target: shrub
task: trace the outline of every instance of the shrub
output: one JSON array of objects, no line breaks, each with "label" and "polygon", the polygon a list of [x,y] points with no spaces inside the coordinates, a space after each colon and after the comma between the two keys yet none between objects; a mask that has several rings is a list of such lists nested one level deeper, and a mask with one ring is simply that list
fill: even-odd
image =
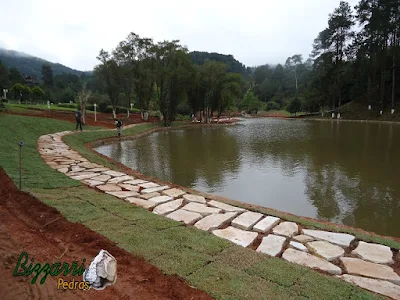
[{"label": "shrub", "polygon": [[177,106],[177,107],[176,111],[178,115],[190,115],[192,111],[188,103],[187,102],[183,102],[181,103]]},{"label": "shrub", "polygon": [[269,101],[266,106],[266,109],[267,111],[272,110],[278,110],[280,109],[280,105],[277,103],[273,101]]},{"label": "shrub", "polygon": [[190,119],[191,118],[187,115],[185,115],[177,114],[175,118],[175,121],[189,121]]}]

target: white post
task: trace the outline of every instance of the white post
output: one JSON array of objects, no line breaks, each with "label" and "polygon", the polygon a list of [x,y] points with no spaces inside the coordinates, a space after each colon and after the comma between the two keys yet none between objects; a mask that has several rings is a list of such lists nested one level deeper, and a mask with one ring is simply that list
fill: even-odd
[{"label": "white post", "polygon": [[96,110],[97,104],[94,104],[94,109],[95,119],[95,123],[97,121]]},{"label": "white post", "polygon": [[371,110],[371,105],[368,105],[368,110]]},{"label": "white post", "polygon": [[332,113],[332,119],[336,118],[335,117],[335,113],[333,111]]},{"label": "white post", "polygon": [[3,94],[4,99],[8,99],[7,98],[8,89],[3,89],[3,92],[4,96]]},{"label": "white post", "polygon": [[337,119],[341,119],[341,114],[339,113],[338,112]]},{"label": "white post", "polygon": [[47,104],[48,109],[50,109],[50,101],[48,99]]},{"label": "white post", "polygon": [[392,116],[395,112],[395,109],[392,108],[391,112]]},{"label": "white post", "polygon": [[383,113],[382,109],[380,112],[380,115],[384,114]]},{"label": "white post", "polygon": [[132,111],[133,107],[133,103],[130,103],[130,108]]}]

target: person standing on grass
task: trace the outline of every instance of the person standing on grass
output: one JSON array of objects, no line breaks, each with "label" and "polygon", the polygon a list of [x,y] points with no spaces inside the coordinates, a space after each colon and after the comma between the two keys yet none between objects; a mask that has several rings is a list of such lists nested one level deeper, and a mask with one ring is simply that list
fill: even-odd
[{"label": "person standing on grass", "polygon": [[79,126],[81,133],[82,131],[82,115],[79,107],[78,109],[75,113],[76,123],[76,129],[74,130],[78,130],[78,126]]},{"label": "person standing on grass", "polygon": [[122,126],[122,121],[116,118],[115,121],[115,123],[117,130],[118,137],[121,138]]}]

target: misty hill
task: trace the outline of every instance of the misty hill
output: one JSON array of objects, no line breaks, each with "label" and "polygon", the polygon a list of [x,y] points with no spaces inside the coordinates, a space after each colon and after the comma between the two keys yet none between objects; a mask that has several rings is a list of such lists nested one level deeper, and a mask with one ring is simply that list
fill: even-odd
[{"label": "misty hill", "polygon": [[12,50],[7,50],[3,48],[0,48],[0,60],[5,66],[9,67],[14,67],[18,69],[22,73],[20,74],[29,75],[37,78],[41,78],[41,72],[42,64],[46,63],[52,66],[53,71],[53,75],[60,75],[63,73],[67,73],[76,75],[80,76],[84,72],[72,69],[61,64],[57,63],[53,63],[43,59],[20,52]]},{"label": "misty hill", "polygon": [[225,63],[228,66],[227,69],[228,72],[239,73],[244,75],[248,73],[248,72],[245,65],[236,60],[232,55],[226,55],[213,52],[211,53],[207,52],[193,51],[194,52],[190,52],[191,57],[194,64],[200,65],[204,65],[205,60],[213,60]]}]

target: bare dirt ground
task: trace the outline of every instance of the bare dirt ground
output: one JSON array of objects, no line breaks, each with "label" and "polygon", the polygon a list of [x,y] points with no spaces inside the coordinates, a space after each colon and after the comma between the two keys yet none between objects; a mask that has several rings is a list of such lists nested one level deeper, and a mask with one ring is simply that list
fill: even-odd
[{"label": "bare dirt ground", "polygon": [[[212,299],[209,295],[199,290],[192,288],[180,278],[163,275],[157,268],[119,248],[113,243],[104,237],[92,231],[80,224],[67,221],[58,211],[46,205],[28,194],[18,191],[14,184],[4,171],[0,169],[0,266],[2,276],[0,282],[0,299],[98,299],[138,299],[142,300],[151,299]],[[86,258],[86,267],[102,248],[108,251],[118,260],[117,274],[118,278],[116,283],[102,291],[91,290],[87,291],[77,290],[57,290],[57,277],[48,276],[46,281],[43,285],[39,284],[42,274],[34,285],[30,283],[33,276],[26,276],[14,277],[13,273],[20,255],[24,251],[28,253],[29,259],[34,258],[36,262],[44,263],[67,262],[71,265],[72,261],[77,261],[79,266],[84,258]],[[83,277],[68,275],[65,280],[81,281]]]},{"label": "bare dirt ground", "polygon": [[[25,115],[29,116],[33,116],[63,120],[75,123],[75,113],[72,111],[43,110],[35,109],[30,109],[29,113],[13,112],[6,112],[9,114]],[[95,121],[94,114],[90,113],[86,113],[86,125],[93,126],[101,126],[109,128],[115,128],[114,120],[111,113],[110,114],[102,113],[96,113],[96,123]],[[126,114],[119,114],[116,116],[123,121],[124,126],[127,125],[140,123],[153,122],[158,121],[158,118],[152,117],[149,116],[148,121],[142,121],[140,113],[131,113],[129,118],[126,118]],[[75,127],[73,124],[72,126],[74,129]]]}]

